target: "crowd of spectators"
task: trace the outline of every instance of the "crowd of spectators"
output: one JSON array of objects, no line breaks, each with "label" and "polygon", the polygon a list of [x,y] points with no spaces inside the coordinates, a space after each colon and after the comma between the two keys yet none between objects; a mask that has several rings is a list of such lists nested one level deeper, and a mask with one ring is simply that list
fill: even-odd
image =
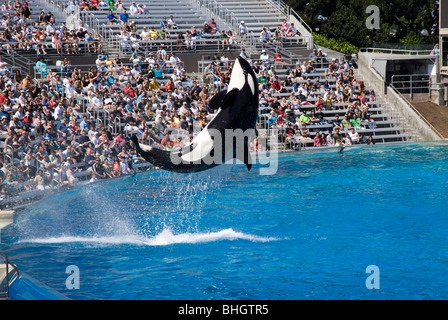
[{"label": "crowd of spectators", "polygon": [[[107,10],[108,12],[104,22],[109,25],[116,25],[120,26],[120,34],[119,36],[121,48],[125,51],[137,51],[142,44],[142,41],[148,41],[148,46],[151,51],[153,46],[157,46],[159,40],[173,40],[171,45],[175,47],[176,51],[189,50],[193,50],[198,43],[203,44],[205,38],[214,38],[219,39],[219,43],[223,50],[228,50],[237,45],[236,37],[231,30],[227,31],[220,31],[214,17],[200,26],[191,26],[186,30],[181,31],[180,28],[173,15],[163,16],[161,20],[155,24],[150,26],[144,26],[139,29],[136,23],[132,18],[141,15],[148,15],[149,13],[145,4],[136,4],[134,1],[129,7],[125,7],[121,0],[110,0],[106,1],[90,0],[73,0],[69,6],[74,8],[76,7],[83,11]],[[247,29],[243,27],[238,29],[240,36],[246,33]],[[245,21],[242,21],[243,26]]]},{"label": "crowd of spectators", "polygon": [[[133,172],[133,167],[142,160],[132,147],[125,133],[128,129],[138,134],[143,141],[167,150],[178,148],[191,141],[194,131],[203,129],[215,113],[208,106],[208,100],[229,82],[233,64],[224,51],[220,57],[217,53],[203,76],[211,82],[200,87],[198,79],[187,78],[181,59],[174,54],[167,54],[162,45],[157,51],[144,57],[133,54],[130,59],[123,60],[117,56],[112,59],[105,53],[99,54],[95,66],[87,72],[71,67],[69,59],[64,59],[61,70],[55,71],[42,66],[43,78],[34,82],[29,75],[22,76],[18,71],[10,72],[10,66],[0,60],[0,133],[3,137],[2,148],[5,158],[1,160],[0,181],[2,185],[2,197],[8,196],[8,190],[16,184],[24,183],[24,189],[40,188],[74,184],[78,179],[75,173],[86,172],[91,180],[113,177]],[[276,64],[276,58],[266,57],[266,51],[251,60],[243,49],[240,55],[250,61],[258,78],[260,93],[260,109],[268,115],[266,126],[279,129],[283,137],[294,147],[299,141],[310,140],[313,146],[333,146],[360,143],[374,143],[371,137],[365,137],[356,133],[360,127],[375,127],[367,102],[376,100],[374,92],[367,92],[362,83],[359,83],[344,59],[330,61],[323,81],[315,70],[315,65],[320,58],[311,54],[308,60],[298,61],[295,68]],[[347,109],[342,120],[337,114],[333,119],[324,118],[322,110]],[[102,121],[98,122],[96,117],[89,117],[87,111],[93,115],[95,110],[102,110]],[[172,129],[181,134],[173,138]],[[315,124],[328,126],[314,128]],[[119,125],[117,132],[112,129]],[[347,103],[343,108],[339,103]],[[214,86],[218,80],[220,86]]]},{"label": "crowd of spectators", "polygon": [[[376,122],[373,118],[368,102],[376,101],[375,91],[367,91],[363,82],[357,80],[353,71],[344,57],[331,59],[321,80],[321,73],[316,72],[316,67],[322,59],[326,59],[321,49],[312,51],[308,59],[297,61],[295,68],[287,67],[285,71],[286,76],[281,80],[275,68],[283,65],[268,63],[273,60],[267,56],[264,50],[260,56],[261,66],[254,62],[254,69],[257,75],[260,88],[260,107],[269,112],[268,121],[268,126],[279,129],[287,143],[293,149],[302,147],[303,145],[319,147],[326,146],[338,146],[364,143],[369,144],[375,143],[371,136],[356,132],[361,129],[376,129]],[[345,114],[341,120],[337,111],[332,116],[322,112],[326,110],[344,110]],[[277,55],[274,60],[278,59]]]},{"label": "crowd of spectators", "polygon": [[74,21],[68,27],[65,22],[57,22],[54,16],[50,11],[46,12],[42,10],[38,13],[32,13],[29,5],[26,0],[17,0],[14,3],[3,1],[2,8],[0,39],[0,47],[8,54],[21,54],[26,51],[34,52],[40,55],[46,55],[49,49],[59,54],[78,54],[82,50],[97,51],[101,51],[101,42],[97,35],[93,35],[87,31],[82,22],[76,28]]},{"label": "crowd of spectators", "polygon": [[[162,45],[154,54],[150,53],[147,57],[132,55],[130,59],[123,60],[117,56],[111,60],[106,53],[98,54],[96,66],[85,72],[71,66],[69,58],[65,58],[58,70],[51,69],[40,59],[37,64],[41,78],[35,81],[28,75],[21,75],[19,71],[10,72],[12,66],[0,61],[0,114],[1,124],[0,129],[2,154],[0,176],[2,199],[10,195],[10,190],[19,185],[24,189],[41,189],[73,184],[78,181],[78,173],[82,173],[92,180],[113,177],[134,172],[135,165],[142,161],[130,144],[125,130],[133,130],[144,141],[168,150],[189,142],[195,129],[201,130],[214,114],[208,107],[207,102],[217,91],[208,86],[200,87],[198,81],[194,81],[186,76],[182,61],[174,54],[167,54]],[[173,128],[182,133],[177,139],[169,138]],[[103,111],[102,123],[98,122],[98,110]]]},{"label": "crowd of spectators", "polygon": [[[71,66],[69,57],[65,57],[58,69],[50,68],[41,58],[36,64],[36,80],[28,74],[22,74],[0,59],[0,147],[2,151],[0,162],[1,200],[11,195],[17,186],[25,190],[50,188],[76,184],[83,176],[92,181],[134,172],[137,163],[147,163],[135,152],[126,133],[136,133],[142,141],[169,151],[183,146],[191,141],[194,132],[203,129],[214,115],[208,104],[209,99],[229,83],[233,64],[229,59],[225,50],[215,55],[205,71],[203,81],[188,77],[178,56],[166,52],[163,43],[144,57],[134,51],[130,58],[124,60],[119,56],[111,57],[92,42],[86,49],[98,53],[95,65],[86,71]],[[363,127],[374,128],[375,124],[367,102],[376,100],[374,92],[367,92],[363,84],[358,81],[347,61],[334,59],[328,65],[323,76],[315,71],[325,55],[321,50],[313,51],[307,59],[303,59],[292,66],[284,63],[279,52],[272,58],[264,49],[259,57],[249,57],[243,48],[240,55],[251,63],[258,78],[260,93],[260,110],[267,115],[266,126],[280,130],[281,136],[292,148],[306,140],[315,146],[333,146],[360,143],[374,143],[372,138],[358,134],[357,130]],[[66,28],[64,23],[56,27],[51,14],[42,12],[35,22],[28,23],[23,20],[23,30],[34,30],[48,36],[74,34],[80,40],[80,32],[89,37],[81,24],[77,31]],[[323,110],[347,109],[343,119],[324,117]],[[174,17],[161,21],[161,28],[175,28]],[[18,6],[6,21],[22,15],[23,6]],[[119,11],[122,3],[110,0],[104,4]],[[217,32],[216,24],[211,19],[206,32]],[[4,34],[21,23],[5,23]],[[133,26],[119,16],[124,32]],[[220,36],[223,50],[229,44],[228,37]],[[286,24],[283,28],[286,36],[292,27]],[[75,46],[68,48],[62,46],[59,50],[71,52]],[[238,30],[240,37],[248,31],[243,27]],[[9,43],[5,49],[15,50],[15,46]],[[144,35],[150,37],[150,31],[143,29]],[[36,50],[44,51],[44,47],[35,46]],[[254,143],[253,150],[258,151],[258,144]],[[131,14],[141,14],[138,9]],[[81,3],[94,4],[85,0]],[[262,40],[271,41],[269,36]]]}]

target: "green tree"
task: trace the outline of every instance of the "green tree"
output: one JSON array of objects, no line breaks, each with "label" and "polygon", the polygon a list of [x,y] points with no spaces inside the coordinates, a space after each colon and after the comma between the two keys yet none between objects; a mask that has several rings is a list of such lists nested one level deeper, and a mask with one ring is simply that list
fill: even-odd
[{"label": "green tree", "polygon": [[[291,0],[286,3],[294,8],[314,31],[319,33],[328,39],[332,38],[338,41],[347,41],[358,47],[371,46],[376,43],[421,44],[435,44],[438,40],[438,5],[436,0],[320,0]],[[369,15],[365,9],[370,5],[377,5],[380,11],[380,28],[371,30],[367,29],[365,22]],[[320,21],[316,18],[320,15],[329,18],[325,21]],[[428,36],[422,35],[423,28],[428,31]]]}]

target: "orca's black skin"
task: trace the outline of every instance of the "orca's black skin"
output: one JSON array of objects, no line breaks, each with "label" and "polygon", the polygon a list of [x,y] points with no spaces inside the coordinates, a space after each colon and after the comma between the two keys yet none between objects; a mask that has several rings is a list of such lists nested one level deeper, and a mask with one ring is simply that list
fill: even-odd
[{"label": "orca's black skin", "polygon": [[[155,147],[149,149],[140,145],[136,135],[132,136],[131,140],[135,146],[137,151],[145,160],[158,167],[164,170],[183,173],[196,172],[206,170],[225,162],[226,151],[225,136],[225,129],[231,129],[233,130],[240,129],[244,132],[250,129],[255,129],[258,114],[259,102],[259,95],[257,79],[250,65],[245,59],[238,57],[236,61],[232,72],[230,85],[232,82],[232,78],[236,77],[244,77],[244,85],[240,89],[234,88],[227,92],[226,90],[217,94],[210,99],[209,107],[213,109],[221,109],[210,122],[205,130],[213,129],[221,134],[221,141],[220,145],[214,144],[212,150],[205,156],[201,160],[194,163],[183,161],[179,163],[172,163],[173,156],[172,152],[177,152],[174,158],[189,152],[197,146],[194,139],[193,144],[184,148],[180,151],[166,151]],[[244,155],[236,154],[234,142],[233,158],[237,157],[244,162],[249,170],[251,169],[250,153],[248,149],[249,137],[244,136]],[[214,153],[218,152],[217,148],[220,148],[222,159],[221,163],[212,162],[207,160],[213,159]],[[251,87],[248,81],[248,77],[252,77],[253,86]],[[241,68],[234,68],[238,62]]]}]

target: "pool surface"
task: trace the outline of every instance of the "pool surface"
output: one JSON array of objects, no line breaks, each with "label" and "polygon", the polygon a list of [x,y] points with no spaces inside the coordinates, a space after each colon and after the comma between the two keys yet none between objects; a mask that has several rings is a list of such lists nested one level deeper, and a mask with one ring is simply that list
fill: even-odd
[{"label": "pool surface", "polygon": [[[224,165],[208,171],[193,174],[147,173],[94,183],[48,197],[17,215],[14,223],[3,230],[1,248],[23,272],[72,299],[323,299],[447,299],[448,241],[448,146],[442,142],[381,147],[376,146],[322,154],[304,155],[300,152],[279,155],[277,174],[260,176],[256,165],[249,173],[243,165]],[[76,266],[79,270],[79,289],[67,289],[67,266]],[[377,266],[379,289],[369,289],[365,282],[371,274],[365,270],[370,266]]]}]

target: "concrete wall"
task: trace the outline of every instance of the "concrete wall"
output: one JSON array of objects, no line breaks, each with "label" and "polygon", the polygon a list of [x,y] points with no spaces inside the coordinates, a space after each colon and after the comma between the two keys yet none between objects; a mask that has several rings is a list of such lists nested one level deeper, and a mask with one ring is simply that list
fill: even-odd
[{"label": "concrete wall", "polygon": [[382,78],[371,66],[372,57],[377,56],[375,53],[370,53],[360,52],[358,55],[358,70],[369,87],[381,94],[389,109],[388,112],[392,111],[394,114],[399,116],[399,119],[393,119],[400,121],[399,125],[405,128],[408,128],[411,140],[418,140],[429,141],[439,140],[444,139],[436,133],[432,127],[417,111],[413,109],[411,105],[391,88],[387,88]]},{"label": "concrete wall", "polygon": [[[435,130],[418,112],[419,111],[413,109],[412,105],[408,104],[405,99],[404,99],[397,93],[393,89],[389,89],[386,98],[387,103],[397,112],[402,122],[405,123],[408,128],[412,128],[412,134],[418,136],[418,140],[429,141],[433,141],[445,139],[441,136]],[[415,141],[417,137],[411,137]]]}]

